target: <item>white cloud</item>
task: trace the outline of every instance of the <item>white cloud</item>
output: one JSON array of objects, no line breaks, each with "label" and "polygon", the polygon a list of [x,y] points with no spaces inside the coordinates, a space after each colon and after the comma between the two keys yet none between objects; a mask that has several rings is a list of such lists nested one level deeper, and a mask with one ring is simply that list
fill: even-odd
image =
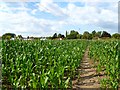
[{"label": "white cloud", "polygon": [[10,32],[17,34],[22,34],[24,36],[30,35],[30,36],[34,35],[41,36],[47,36],[52,35],[55,31],[56,33],[58,29],[56,29],[60,27],[58,25],[57,27],[55,26],[56,22],[54,21],[42,19],[38,19],[28,14],[28,13],[24,11],[22,12],[23,11],[16,13],[12,14],[14,13],[0,12],[0,33],[1,31],[0,35],[5,33]]},{"label": "white cloud", "polygon": [[52,14],[56,16],[64,16],[66,14],[61,10],[63,9],[56,4],[52,2],[54,1],[50,0],[48,3],[48,0],[41,0],[40,4],[38,4],[40,12],[41,11],[46,12]]},{"label": "white cloud", "polygon": [[[117,24],[118,20],[117,10],[116,10],[118,7],[117,3],[115,3],[109,2],[109,5],[107,6],[101,6],[98,0],[95,2],[86,2],[86,0],[84,1],[85,5],[84,7],[82,6],[83,7],[78,6],[71,2],[69,3],[68,4],[66,7],[62,8],[52,1],[47,2],[47,0],[42,1],[38,4],[38,9],[35,9],[30,12],[34,15],[35,15],[39,9],[42,12],[46,12],[53,15],[54,16],[58,16],[56,17],[61,18],[63,19],[54,20],[56,19],[51,20],[38,18],[35,17],[30,15],[27,11],[31,9],[27,8],[23,5],[20,6],[22,7],[14,8],[10,8],[6,5],[8,4],[0,4],[0,33],[1,31],[0,35],[7,32],[12,32],[17,34],[28,35],[46,36],[53,35],[56,31],[57,33],[61,32],[65,32],[62,29],[66,26],[72,25],[76,26],[83,25],[94,25],[103,29],[112,31],[117,29]],[[12,10],[19,10],[19,12],[15,13],[12,12]],[[49,15],[48,16],[49,18]],[[89,31],[89,28],[88,29]]]},{"label": "white cloud", "polygon": [[[100,7],[96,6],[99,4],[97,3],[91,2],[91,4],[89,5],[87,4],[83,7],[79,7],[72,3],[69,3],[67,7],[64,9],[66,12],[68,16],[69,14],[69,18],[68,18],[65,20],[69,23],[67,24],[79,25],[83,24],[85,25],[90,24],[97,25],[95,26],[100,27],[106,30],[107,29],[111,31],[111,30],[114,31],[114,30],[117,31],[118,14],[118,13],[114,11],[117,9],[117,3],[110,3],[109,1],[110,6],[109,4],[109,7],[105,6],[101,7],[99,6]],[[102,7],[108,7],[106,8],[108,9],[104,8]],[[107,23],[108,23],[107,26],[106,23]],[[105,28],[105,24],[106,26]]]},{"label": "white cloud", "polygon": [[38,10],[36,9],[35,9],[30,12],[34,15],[35,15]]},{"label": "white cloud", "polygon": [[[87,3],[92,2],[118,2],[120,0],[57,0],[57,2],[89,2]],[[55,3],[55,0],[54,1]],[[49,1],[48,0],[48,2],[49,2]]]}]

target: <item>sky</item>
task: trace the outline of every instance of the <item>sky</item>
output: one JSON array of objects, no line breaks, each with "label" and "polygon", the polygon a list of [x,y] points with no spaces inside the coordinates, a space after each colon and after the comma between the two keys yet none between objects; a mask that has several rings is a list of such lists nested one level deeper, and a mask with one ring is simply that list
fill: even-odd
[{"label": "sky", "polygon": [[77,0],[71,1],[73,0],[56,0],[58,1],[49,0],[31,1],[14,1],[10,2],[10,0],[7,1],[7,0],[2,1],[0,0],[0,36],[1,36],[6,33],[14,33],[17,35],[21,35],[25,37],[30,36],[42,37],[47,36],[51,36],[55,33],[60,33],[65,35],[66,30],[67,31],[70,32],[71,30],[75,30],[79,32],[81,34],[83,34],[83,32],[88,31],[91,33],[93,30],[100,31],[106,31],[112,34],[118,32],[118,0],[108,0],[110,1],[100,0]]}]

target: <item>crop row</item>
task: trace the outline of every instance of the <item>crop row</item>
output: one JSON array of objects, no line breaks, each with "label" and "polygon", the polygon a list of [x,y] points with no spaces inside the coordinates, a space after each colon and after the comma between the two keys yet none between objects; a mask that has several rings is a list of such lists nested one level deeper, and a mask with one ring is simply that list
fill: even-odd
[{"label": "crop row", "polygon": [[120,41],[114,40],[104,41],[100,40],[102,41],[91,41],[89,54],[90,56],[90,58],[94,59],[94,61],[98,63],[97,68],[98,73],[100,73],[102,70],[105,71],[105,75],[106,77],[101,80],[102,87],[111,88],[118,88],[119,84],[120,68],[120,63],[119,58],[120,60],[120,46],[119,48]]},{"label": "crop row", "polygon": [[71,79],[74,78],[77,67],[79,67],[81,59],[82,59],[84,53],[87,46],[87,41],[81,40],[66,40],[60,41],[56,40],[52,41],[39,41],[41,40],[35,41],[26,41],[14,40],[12,41],[3,41],[2,44],[2,76],[3,85],[4,87],[21,88],[67,88],[71,86]]}]

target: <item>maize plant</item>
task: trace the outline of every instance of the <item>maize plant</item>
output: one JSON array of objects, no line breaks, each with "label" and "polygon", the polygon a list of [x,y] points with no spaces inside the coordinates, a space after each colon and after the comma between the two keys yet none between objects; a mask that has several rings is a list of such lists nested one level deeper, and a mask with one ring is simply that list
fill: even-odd
[{"label": "maize plant", "polygon": [[1,80],[2,82],[2,41],[0,39],[0,88],[2,87],[1,83],[2,84]]},{"label": "maize plant", "polygon": [[9,41],[2,41],[2,78],[3,88],[37,88],[41,89],[46,88],[67,88],[71,87],[71,81],[75,76],[75,72],[76,70],[79,66],[84,53],[87,46],[87,41],[83,40],[64,40],[60,41],[56,40],[47,40],[43,41],[39,40],[30,40],[32,41],[26,40],[27,41],[21,40],[11,40]]},{"label": "maize plant", "polygon": [[113,88],[117,89],[119,85],[120,67],[120,46],[119,48],[120,41],[116,40],[109,40],[107,41],[101,40],[99,41],[91,41],[90,45],[90,49],[89,54],[90,58],[92,58],[97,62],[99,63],[97,67],[98,72],[99,72],[104,68],[106,74],[106,78],[102,78],[104,79],[101,81],[102,86],[105,86],[107,88]]}]

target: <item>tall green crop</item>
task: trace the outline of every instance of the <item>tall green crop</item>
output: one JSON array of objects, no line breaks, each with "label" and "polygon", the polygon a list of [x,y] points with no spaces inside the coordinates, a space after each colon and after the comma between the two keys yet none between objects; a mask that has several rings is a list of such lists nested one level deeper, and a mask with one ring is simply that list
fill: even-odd
[{"label": "tall green crop", "polygon": [[66,40],[60,41],[56,40],[50,41],[42,41],[38,40],[28,41],[18,40],[14,40],[12,41],[3,41],[2,48],[2,67],[3,71],[2,73],[3,79],[2,77],[3,85],[4,87],[21,88],[41,88],[39,89],[46,88],[67,88],[71,86],[71,79],[74,78],[75,74],[75,70],[79,67],[81,59],[82,59],[84,53],[87,46],[87,41],[79,40]]},{"label": "tall green crop", "polygon": [[92,58],[99,63],[97,67],[98,72],[102,71],[102,68],[104,68],[106,73],[106,78],[105,78],[101,81],[102,85],[102,86],[112,88],[118,88],[119,84],[119,78],[120,72],[119,59],[120,55],[119,51],[120,53],[119,45],[120,41],[114,40],[115,41],[111,40],[112,41],[108,40],[110,41],[92,41],[90,46],[90,50],[89,54],[91,58]]},{"label": "tall green crop", "polygon": [[1,87],[2,81],[1,83],[2,79],[2,41],[0,39],[0,89]]}]

